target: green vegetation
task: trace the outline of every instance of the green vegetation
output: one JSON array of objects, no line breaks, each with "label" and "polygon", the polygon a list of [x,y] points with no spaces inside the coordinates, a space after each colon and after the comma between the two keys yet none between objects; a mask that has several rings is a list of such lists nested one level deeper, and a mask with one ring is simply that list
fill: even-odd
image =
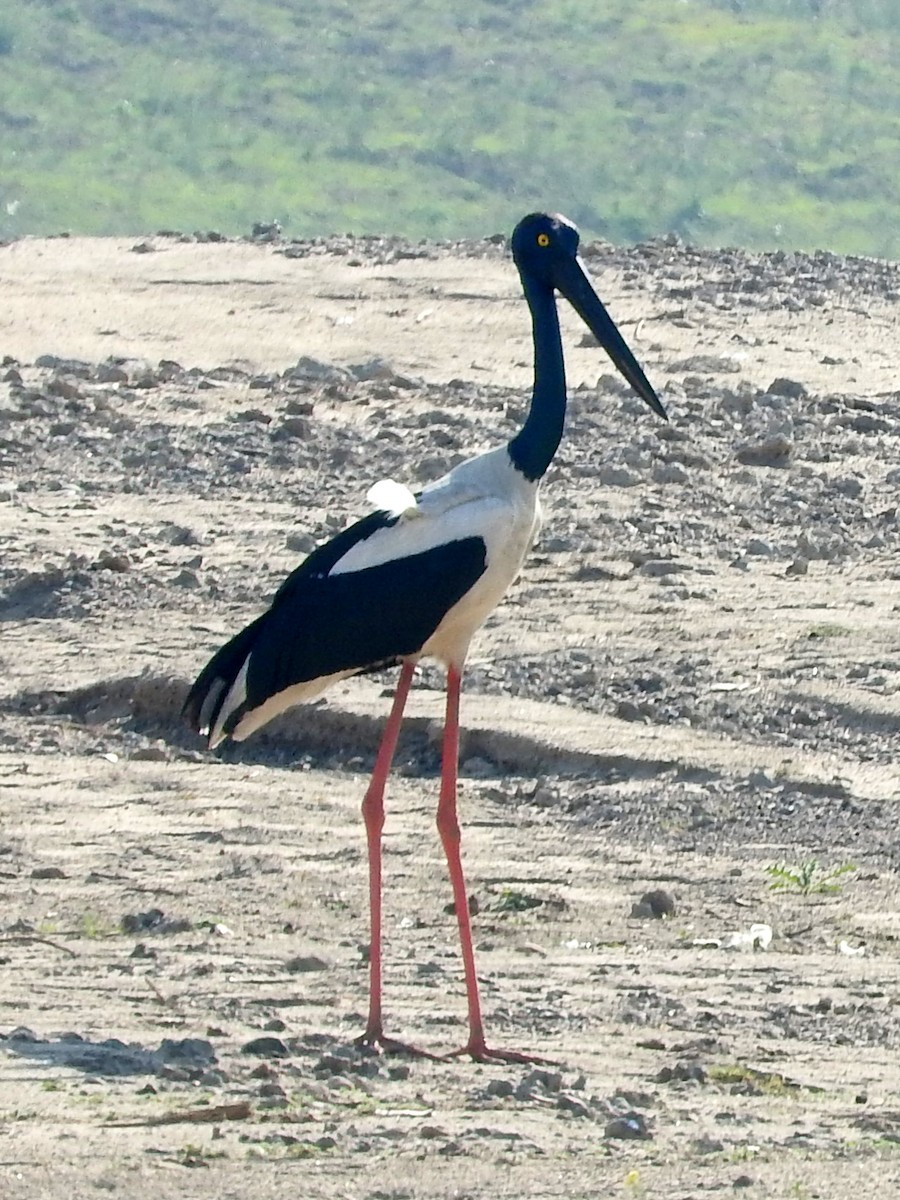
[{"label": "green vegetation", "polygon": [[800,1090],[800,1086],[779,1073],[759,1070],[742,1063],[737,1062],[732,1064],[725,1064],[714,1066],[709,1069],[709,1079],[720,1086],[737,1087],[746,1087],[757,1093],[781,1097],[795,1094]]},{"label": "green vegetation", "polygon": [[498,912],[512,912],[516,913],[528,911],[534,908],[539,907],[544,903],[541,898],[518,891],[512,888],[503,888],[496,900],[491,907]]},{"label": "green vegetation", "polygon": [[825,622],[811,627],[806,636],[810,640],[850,636],[852,630],[848,627],[837,623]]},{"label": "green vegetation", "polygon": [[771,877],[770,890],[782,892],[792,892],[807,896],[814,894],[840,894],[843,885],[840,880],[844,876],[857,870],[853,863],[845,863],[832,868],[823,868],[815,858],[793,864],[782,863],[769,865],[765,872]]},{"label": "green vegetation", "polygon": [[890,0],[476,0],[459,7],[436,0],[196,0],[190,6],[173,0],[23,0],[0,13],[0,234],[72,232],[137,234],[163,227],[247,233],[253,221],[277,218],[292,236],[342,231],[451,236],[507,231],[520,213],[539,206],[559,207],[592,233],[627,241],[671,230],[703,243],[799,247],[900,256],[900,113],[896,82],[900,68],[900,6]]}]

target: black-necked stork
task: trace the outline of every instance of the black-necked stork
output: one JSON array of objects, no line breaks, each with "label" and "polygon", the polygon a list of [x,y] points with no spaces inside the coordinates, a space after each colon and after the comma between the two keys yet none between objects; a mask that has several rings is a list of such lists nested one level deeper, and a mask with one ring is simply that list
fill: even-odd
[{"label": "black-necked stork", "polygon": [[471,638],[514,581],[540,526],[539,486],[561,440],[566,409],[564,362],[555,290],[569,300],[630,385],[660,417],[667,418],[661,402],[595,292],[578,258],[579,231],[560,215],[531,214],[516,225],[511,248],[532,317],[535,357],[533,397],[524,426],[508,444],[467,460],[416,494],[392,480],[374,485],[368,497],[375,510],[315,550],[284,581],[269,608],[215,654],[190,690],[183,712],[212,748],[229,738],[240,741],[291,706],[315,697],[337,680],[378,667],[400,664],[399,680],[362,808],[367,833],[371,922],[369,1015],[360,1043],[388,1050],[411,1049],[385,1036],[382,1017],[381,958],[381,847],[384,791],[416,662],[427,655],[443,663],[448,675],[437,825],[446,855],[460,935],[468,1004],[468,1040],[459,1053],[481,1061],[531,1061],[528,1055],[489,1049],[484,1036],[457,817],[460,679]]}]

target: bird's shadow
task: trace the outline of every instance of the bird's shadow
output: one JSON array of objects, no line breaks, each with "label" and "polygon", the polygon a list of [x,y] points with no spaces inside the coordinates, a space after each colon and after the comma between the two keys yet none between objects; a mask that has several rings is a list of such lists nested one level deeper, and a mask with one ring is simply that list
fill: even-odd
[{"label": "bird's shadow", "polygon": [[[384,715],[349,712],[324,701],[303,705],[276,718],[246,743],[228,744],[216,752],[225,762],[242,762],[292,769],[298,765],[333,768],[341,765],[370,770],[384,729]],[[162,741],[173,748],[186,752],[198,750],[198,739],[181,721],[181,710],[189,687],[184,679],[146,674],[102,680],[70,692],[47,692],[19,695],[14,703],[19,711],[60,714],[87,725],[108,725]],[[503,778],[511,772],[531,773],[552,770],[591,774],[598,777],[654,778],[680,765],[670,759],[636,758],[632,756],[558,748],[524,734],[489,728],[470,728],[462,731],[463,775],[466,760],[477,760],[479,776]],[[397,758],[403,772],[429,779],[440,772],[440,746],[434,735],[434,720],[428,716],[405,716]]]}]

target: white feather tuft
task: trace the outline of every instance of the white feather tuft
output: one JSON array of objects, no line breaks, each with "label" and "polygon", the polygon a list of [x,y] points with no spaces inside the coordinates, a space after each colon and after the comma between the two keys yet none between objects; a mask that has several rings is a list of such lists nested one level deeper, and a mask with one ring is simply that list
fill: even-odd
[{"label": "white feather tuft", "polygon": [[417,507],[417,502],[415,497],[408,487],[391,479],[385,479],[377,482],[369,490],[367,494],[367,501],[375,510],[387,512],[393,516],[408,515],[413,515]]}]

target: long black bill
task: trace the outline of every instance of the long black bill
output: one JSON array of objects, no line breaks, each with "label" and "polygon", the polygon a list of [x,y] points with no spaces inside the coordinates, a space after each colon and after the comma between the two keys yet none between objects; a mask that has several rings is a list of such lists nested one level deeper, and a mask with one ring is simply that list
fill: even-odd
[{"label": "long black bill", "polygon": [[669,420],[666,411],[653,388],[594,289],[583,267],[578,259],[573,258],[560,266],[555,282],[559,291],[572,305],[607,352],[615,366],[636,392],[659,417]]}]

